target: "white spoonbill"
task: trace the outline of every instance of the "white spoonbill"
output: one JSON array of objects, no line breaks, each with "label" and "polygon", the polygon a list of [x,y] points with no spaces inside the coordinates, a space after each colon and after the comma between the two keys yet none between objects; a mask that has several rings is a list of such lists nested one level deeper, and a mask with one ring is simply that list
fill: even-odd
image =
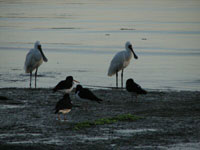
[{"label": "white spoonbill", "polygon": [[118,89],[118,73],[121,69],[122,70],[121,73],[121,86],[123,89],[123,72],[124,68],[126,68],[129,64],[132,57],[133,55],[136,60],[138,57],[133,50],[132,45],[130,42],[126,42],[125,46],[126,50],[125,51],[121,51],[116,54],[113,58],[110,64],[110,66],[108,72],[108,76],[112,76],[112,75],[116,74],[116,86]]},{"label": "white spoonbill", "polygon": [[38,67],[43,63],[43,59],[46,63],[48,60],[45,56],[42,50],[42,49],[41,45],[39,41],[36,41],[33,49],[30,49],[30,50],[26,56],[25,65],[24,63],[24,68],[26,73],[30,73],[30,89],[31,87],[32,73],[36,68],[35,75],[35,89],[36,87],[36,83],[37,75]]}]

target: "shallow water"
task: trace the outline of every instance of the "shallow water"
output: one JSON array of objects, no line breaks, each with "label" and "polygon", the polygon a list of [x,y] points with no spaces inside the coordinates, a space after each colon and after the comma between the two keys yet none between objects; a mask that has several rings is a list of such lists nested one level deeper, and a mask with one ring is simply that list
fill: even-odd
[{"label": "shallow water", "polygon": [[131,60],[130,65],[124,70],[124,80],[132,78],[142,86],[147,89],[178,90],[200,90],[200,26],[200,1],[190,0],[192,1],[182,1],[178,0],[172,1],[162,1],[152,0],[148,1],[142,0],[129,0],[125,2],[121,0],[101,1],[90,1],[92,0],[82,1],[78,0],[74,2],[62,0],[58,2],[52,1],[47,2],[42,0],[35,1],[31,0],[25,1],[0,1],[0,87],[29,87],[29,76],[24,73],[23,67],[26,54],[36,40],[40,40],[45,54],[49,61],[45,63],[39,68],[38,87],[53,87],[59,81],[64,79],[68,75],[73,75],[76,80],[80,81],[82,85],[108,86],[115,86],[115,77],[108,77],[107,72],[110,62],[114,54],[123,49],[126,41],[131,41],[134,45],[134,49],[139,58],[138,60]]},{"label": "shallow water", "polygon": [[138,134],[146,132],[155,132],[158,130],[156,129],[119,129],[121,130],[117,130],[115,131],[123,136],[130,136],[134,134]]},{"label": "shallow water", "polygon": [[10,109],[19,108],[23,108],[24,106],[15,105],[11,105],[1,104],[0,107],[0,109]]}]

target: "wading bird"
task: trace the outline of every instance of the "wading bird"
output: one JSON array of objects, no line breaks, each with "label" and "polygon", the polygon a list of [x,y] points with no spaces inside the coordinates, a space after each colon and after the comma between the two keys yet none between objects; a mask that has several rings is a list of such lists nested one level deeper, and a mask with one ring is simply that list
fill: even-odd
[{"label": "wading bird", "polygon": [[86,100],[95,101],[99,103],[102,101],[102,100],[95,96],[89,89],[85,88],[84,89],[81,85],[77,85],[76,88],[75,95],[78,100]]},{"label": "wading bird", "polygon": [[141,86],[136,83],[135,83],[133,79],[128,79],[126,82],[126,90],[131,93],[136,95],[136,102],[137,100],[137,96],[143,94],[147,94],[147,90],[146,92],[145,90],[141,88]]},{"label": "wading bird", "polygon": [[130,42],[126,42],[125,46],[126,50],[125,51],[121,51],[116,54],[113,58],[110,64],[110,66],[108,70],[108,76],[112,76],[112,75],[116,74],[116,86],[118,89],[118,73],[121,69],[122,70],[121,73],[121,86],[123,89],[123,72],[124,68],[126,68],[129,64],[132,57],[133,55],[136,60],[138,57],[133,50],[132,45]]},{"label": "wading bird", "polygon": [[63,80],[58,83],[53,89],[53,92],[55,92],[59,90],[63,90],[67,93],[69,93],[73,90],[73,86],[74,82],[80,83],[78,81],[74,80],[72,76],[68,76],[67,75],[66,80]]},{"label": "wading bird", "polygon": [[47,62],[48,60],[45,56],[42,50],[42,47],[39,41],[36,41],[33,49],[30,49],[30,50],[26,56],[25,65],[24,63],[24,68],[26,73],[30,73],[30,89],[31,87],[32,73],[36,68],[35,75],[35,89],[36,87],[37,74],[38,68],[43,62],[43,61]]},{"label": "wading bird", "polygon": [[59,100],[56,105],[55,110],[55,114],[59,113],[58,114],[58,118],[60,121],[60,114],[61,112],[64,116],[64,120],[66,120],[65,114],[69,113],[71,111],[72,107],[71,98],[70,100],[69,94],[65,94],[62,99]]}]

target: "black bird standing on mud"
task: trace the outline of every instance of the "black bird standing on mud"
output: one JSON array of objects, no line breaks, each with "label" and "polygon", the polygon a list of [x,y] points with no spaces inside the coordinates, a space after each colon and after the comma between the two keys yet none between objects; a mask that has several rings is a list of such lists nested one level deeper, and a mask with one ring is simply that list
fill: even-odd
[{"label": "black bird standing on mud", "polygon": [[58,83],[53,89],[53,92],[55,92],[59,90],[65,90],[66,93],[70,93],[73,89],[73,86],[74,82],[80,83],[78,81],[74,80],[72,76],[68,76],[67,75],[66,80],[63,80]]},{"label": "black bird standing on mud", "polygon": [[127,91],[132,93],[136,95],[136,101],[137,99],[137,95],[143,94],[147,94],[147,90],[146,92],[145,90],[141,88],[141,86],[136,83],[135,83],[133,79],[128,79],[126,82],[126,87]]},{"label": "black bird standing on mud", "polygon": [[69,94],[65,94],[62,99],[59,100],[56,105],[55,110],[55,114],[59,113],[58,114],[58,118],[60,121],[60,114],[61,112],[64,116],[64,120],[66,120],[65,114],[69,113],[71,111],[72,107],[71,98],[70,100]]},{"label": "black bird standing on mud", "polygon": [[81,85],[77,85],[76,88],[75,95],[78,100],[88,100],[95,101],[99,103],[102,101],[102,100],[95,96],[89,89],[85,88],[84,89]]}]

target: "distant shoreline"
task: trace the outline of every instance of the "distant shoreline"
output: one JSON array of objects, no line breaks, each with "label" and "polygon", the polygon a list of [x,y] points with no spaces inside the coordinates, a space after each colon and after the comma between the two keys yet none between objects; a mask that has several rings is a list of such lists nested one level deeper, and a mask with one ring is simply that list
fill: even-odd
[{"label": "distant shoreline", "polygon": [[[82,85],[86,88],[88,88],[94,90],[109,90],[126,91],[125,87],[123,88],[119,88],[106,86],[102,86],[88,85]],[[200,90],[188,90],[190,89],[186,90],[172,89],[144,89],[150,92],[200,92]],[[22,87],[0,87],[0,90],[7,90],[11,89],[12,90],[16,89],[23,90],[21,89],[28,90],[51,90],[54,88],[52,87],[43,87],[39,88],[41,87],[34,89],[36,88]],[[73,90],[75,90],[76,86],[75,85]]]}]

